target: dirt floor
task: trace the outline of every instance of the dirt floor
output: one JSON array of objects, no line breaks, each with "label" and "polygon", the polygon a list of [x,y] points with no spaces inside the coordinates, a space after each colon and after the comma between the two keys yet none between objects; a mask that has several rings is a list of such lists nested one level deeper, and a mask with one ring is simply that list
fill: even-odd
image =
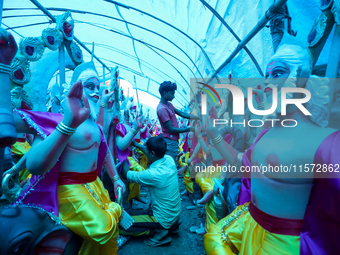
[{"label": "dirt floor", "polygon": [[[141,255],[183,255],[201,255],[205,254],[204,250],[203,239],[202,235],[195,234],[190,232],[190,227],[194,226],[198,226],[203,221],[204,213],[204,207],[195,207],[192,209],[188,210],[187,207],[194,207],[188,196],[182,196],[182,207],[180,231],[178,234],[168,234],[172,238],[172,242],[163,246],[157,247],[150,247],[145,245],[144,242],[145,237],[131,237],[127,243],[123,245],[118,252],[118,255],[128,255],[132,254]],[[185,187],[181,177],[179,181],[180,187],[180,192],[184,191]],[[133,204],[141,207],[141,204],[138,203]]]}]

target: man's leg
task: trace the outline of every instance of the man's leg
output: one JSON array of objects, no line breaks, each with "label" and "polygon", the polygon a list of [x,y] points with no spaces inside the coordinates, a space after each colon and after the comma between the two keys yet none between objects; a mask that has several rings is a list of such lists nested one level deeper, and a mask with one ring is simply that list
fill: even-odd
[{"label": "man's leg", "polygon": [[164,229],[163,227],[150,212],[150,210],[128,210],[127,212],[134,220],[134,222],[132,226],[127,230],[120,229],[119,232],[123,235],[135,236],[148,235],[152,236],[154,233],[156,228],[157,229]]}]

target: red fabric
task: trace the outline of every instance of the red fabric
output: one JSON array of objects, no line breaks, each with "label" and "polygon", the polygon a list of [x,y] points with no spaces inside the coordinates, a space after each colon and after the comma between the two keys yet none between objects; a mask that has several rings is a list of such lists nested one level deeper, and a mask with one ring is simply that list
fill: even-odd
[{"label": "red fabric", "polygon": [[167,129],[164,123],[170,120],[173,127],[177,128],[179,127],[176,116],[175,112],[174,107],[169,101],[168,104],[169,105],[162,104],[164,103],[159,103],[157,107],[157,115],[159,119],[160,125],[161,125],[163,138],[167,138],[171,140],[178,140],[179,138],[179,134],[171,134]]},{"label": "red fabric", "polygon": [[97,176],[97,170],[95,170],[93,171],[88,173],[68,172],[60,172],[59,175],[58,181],[58,185],[65,185],[80,184],[84,184],[92,182],[96,180]]},{"label": "red fabric", "polygon": [[141,139],[139,138],[135,138],[135,141],[138,143],[140,143]]},{"label": "red fabric", "polygon": [[250,203],[249,206],[249,212],[255,221],[263,228],[271,233],[285,235],[300,236],[301,229],[303,224],[303,220],[288,219],[272,216],[260,210],[252,203]]},{"label": "red fabric", "polygon": [[24,138],[17,138],[17,141],[21,143],[25,143],[26,141],[26,139]]}]

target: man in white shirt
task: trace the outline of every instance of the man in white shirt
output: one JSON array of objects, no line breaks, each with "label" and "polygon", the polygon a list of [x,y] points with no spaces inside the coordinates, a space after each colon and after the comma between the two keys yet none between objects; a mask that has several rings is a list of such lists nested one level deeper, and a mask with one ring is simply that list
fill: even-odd
[{"label": "man in white shirt", "polygon": [[157,246],[171,242],[171,238],[166,236],[169,232],[173,232],[178,230],[181,207],[177,170],[175,163],[172,157],[165,155],[167,145],[163,138],[159,137],[152,137],[147,140],[146,146],[135,143],[132,144],[143,151],[151,163],[150,167],[144,171],[140,172],[130,171],[127,165],[123,165],[122,175],[130,182],[147,185],[151,195],[151,208],[146,211],[139,210],[135,211],[128,211],[134,220],[134,224],[127,230],[120,230],[120,234],[137,236],[144,235],[152,235],[150,239],[145,241],[146,245]]}]

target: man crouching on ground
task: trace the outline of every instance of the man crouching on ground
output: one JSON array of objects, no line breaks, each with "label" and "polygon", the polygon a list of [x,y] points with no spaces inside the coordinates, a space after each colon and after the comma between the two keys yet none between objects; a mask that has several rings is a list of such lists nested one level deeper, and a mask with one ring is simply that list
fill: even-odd
[{"label": "man crouching on ground", "polygon": [[151,196],[151,208],[147,210],[129,210],[128,212],[134,220],[133,225],[127,230],[120,230],[120,233],[124,235],[136,236],[147,235],[151,236],[149,239],[145,240],[145,244],[151,246],[157,246],[171,242],[171,238],[165,236],[170,232],[177,232],[178,230],[181,208],[181,204],[176,166],[173,158],[165,154],[167,145],[163,138],[157,137],[152,137],[147,140],[146,146],[136,143],[132,144],[144,152],[151,164],[149,168],[140,172],[130,171],[127,164],[123,165],[122,175],[130,182],[147,185]]}]

